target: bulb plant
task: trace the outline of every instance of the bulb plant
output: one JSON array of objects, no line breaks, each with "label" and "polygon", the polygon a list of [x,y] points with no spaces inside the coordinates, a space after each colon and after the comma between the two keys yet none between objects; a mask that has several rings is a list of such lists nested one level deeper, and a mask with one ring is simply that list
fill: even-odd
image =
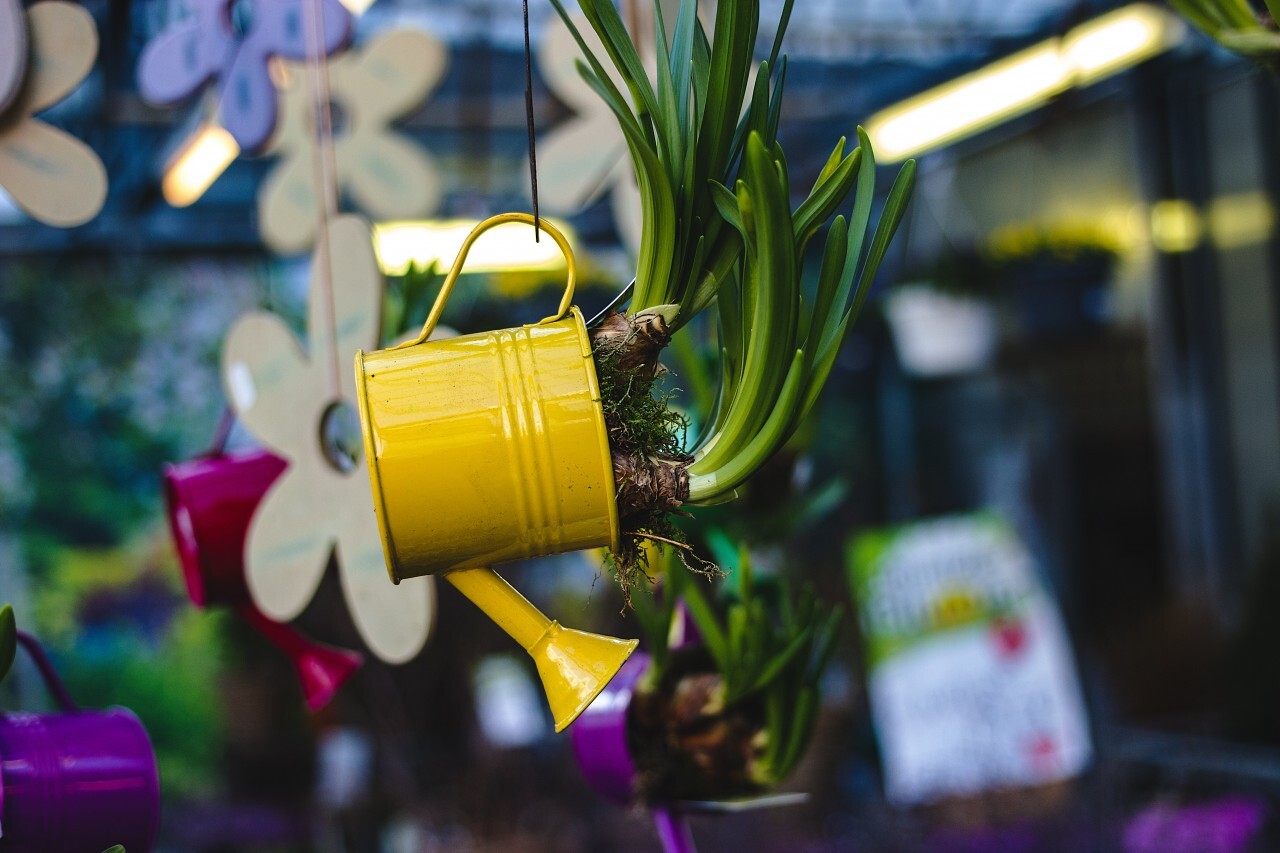
[{"label": "bulb plant", "polygon": [[[614,113],[628,147],[640,190],[643,229],[633,294],[627,313],[611,313],[591,333],[610,441],[623,538],[611,561],[625,596],[648,571],[645,540],[686,545],[671,517],[685,506],[726,501],[786,441],[815,402],[905,211],[915,180],[914,160],[902,166],[872,233],[876,165],[868,136],[858,129],[858,145],[849,151],[841,138],[803,200],[794,209],[787,158],[778,138],[787,61],[779,52],[793,3],[785,2],[771,49],[752,77],[760,12],[758,0],[720,0],[710,35],[699,20],[697,0],[682,0],[669,38],[660,3],[655,3],[656,77],[652,80],[611,0],[580,0],[580,8],[604,47],[605,57],[593,55],[559,0],[552,0],[586,56],[578,70]],[[653,383],[661,375],[660,352],[694,316],[715,305],[721,359],[718,401],[691,442],[687,421]],[[817,288],[809,305],[802,297],[806,247],[825,230]],[[853,196],[851,211],[825,224]],[[688,567],[706,571],[709,564],[685,558]],[[613,82],[609,68],[624,82],[621,89]]]},{"label": "bulb plant", "polygon": [[[650,650],[651,666],[636,686],[628,718],[630,748],[637,768],[637,795],[650,802],[690,799],[718,799],[762,793],[785,779],[800,761],[813,731],[819,707],[819,681],[836,643],[843,614],[839,608],[821,605],[808,585],[794,598],[785,584],[756,580],[743,548],[734,585],[724,584],[721,607],[702,593],[702,584],[679,560],[667,558],[663,596],[636,595],[635,610]],[[700,639],[690,645],[669,645],[678,601],[683,603]]]}]

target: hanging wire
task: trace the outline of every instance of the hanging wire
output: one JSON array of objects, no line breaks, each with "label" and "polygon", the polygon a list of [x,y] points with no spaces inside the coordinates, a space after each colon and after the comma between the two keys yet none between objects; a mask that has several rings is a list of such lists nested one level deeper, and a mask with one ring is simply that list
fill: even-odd
[{"label": "hanging wire", "polygon": [[535,129],[533,106],[530,34],[528,0],[523,0],[523,24],[526,86],[525,97],[531,188],[535,233],[535,242],[540,242],[540,223],[536,160]]},{"label": "hanging wire", "polygon": [[[330,390],[335,400],[341,396],[341,370],[331,252],[327,229],[328,222],[338,211],[338,195],[330,97],[331,88],[324,48],[324,14],[322,0],[303,2],[306,25],[309,94],[312,104],[312,162],[317,202],[316,275],[318,279],[311,284],[323,288],[326,314],[323,325],[329,335],[330,365]],[[318,342],[310,342],[314,348]]]}]

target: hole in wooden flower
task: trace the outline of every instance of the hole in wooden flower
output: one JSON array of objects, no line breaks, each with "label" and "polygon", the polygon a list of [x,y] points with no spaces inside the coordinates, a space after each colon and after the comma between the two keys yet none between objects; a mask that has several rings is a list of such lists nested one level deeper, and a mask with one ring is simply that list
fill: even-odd
[{"label": "hole in wooden flower", "polygon": [[351,404],[341,399],[330,404],[321,418],[319,437],[323,456],[334,469],[345,474],[354,471],[358,466],[363,450],[363,442],[357,412]]}]

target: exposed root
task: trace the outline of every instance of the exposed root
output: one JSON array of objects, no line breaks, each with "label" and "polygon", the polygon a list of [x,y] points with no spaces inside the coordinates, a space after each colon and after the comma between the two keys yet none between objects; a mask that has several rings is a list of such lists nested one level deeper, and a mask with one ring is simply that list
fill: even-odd
[{"label": "exposed root", "polygon": [[688,496],[687,456],[684,451],[688,419],[670,407],[671,389],[654,389],[657,379],[667,373],[657,359],[670,338],[664,313],[657,310],[630,317],[612,312],[591,334],[604,416],[611,449],[620,520],[623,528],[618,551],[609,553],[606,562],[620,586],[626,610],[631,608],[631,591],[637,583],[652,582],[647,544],[655,544],[659,550],[674,546],[683,563],[695,574],[720,577],[720,568],[695,556],[683,531],[671,520]]},{"label": "exposed root", "polygon": [[620,453],[615,450],[612,455],[613,468],[620,516],[625,518],[647,510],[670,512],[678,510],[689,494],[688,472],[680,462],[673,464],[665,461]]},{"label": "exposed root", "polygon": [[661,373],[662,369],[659,360],[660,352],[671,340],[666,320],[662,314],[657,312],[642,312],[631,318],[619,312],[611,312],[591,332],[593,350],[599,358],[603,356],[614,357],[619,371],[642,379],[646,378],[651,381]]}]

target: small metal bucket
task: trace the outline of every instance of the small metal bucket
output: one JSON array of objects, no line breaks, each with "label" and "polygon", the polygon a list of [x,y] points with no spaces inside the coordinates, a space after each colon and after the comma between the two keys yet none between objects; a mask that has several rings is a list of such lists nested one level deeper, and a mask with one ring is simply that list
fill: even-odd
[{"label": "small metal bucket", "polygon": [[54,714],[14,713],[0,715],[0,851],[16,853],[75,853],[102,850],[120,843],[131,853],[146,853],[153,848],[159,817],[158,770],[148,735],[137,717],[124,707],[95,712],[77,709],[35,639],[19,631],[19,639],[37,665],[63,712]]},{"label": "small metal bucket", "polygon": [[575,277],[574,255],[563,235],[544,221],[540,227],[556,241],[569,265],[566,289],[557,313],[532,325],[427,342],[461,271],[471,244],[485,230],[508,221],[534,222],[527,214],[503,214],[480,223],[465,240],[418,339],[390,349],[356,354],[357,397],[374,502],[391,580],[608,545],[616,548],[619,533],[612,464],[589,339],[581,313],[572,305]]}]

